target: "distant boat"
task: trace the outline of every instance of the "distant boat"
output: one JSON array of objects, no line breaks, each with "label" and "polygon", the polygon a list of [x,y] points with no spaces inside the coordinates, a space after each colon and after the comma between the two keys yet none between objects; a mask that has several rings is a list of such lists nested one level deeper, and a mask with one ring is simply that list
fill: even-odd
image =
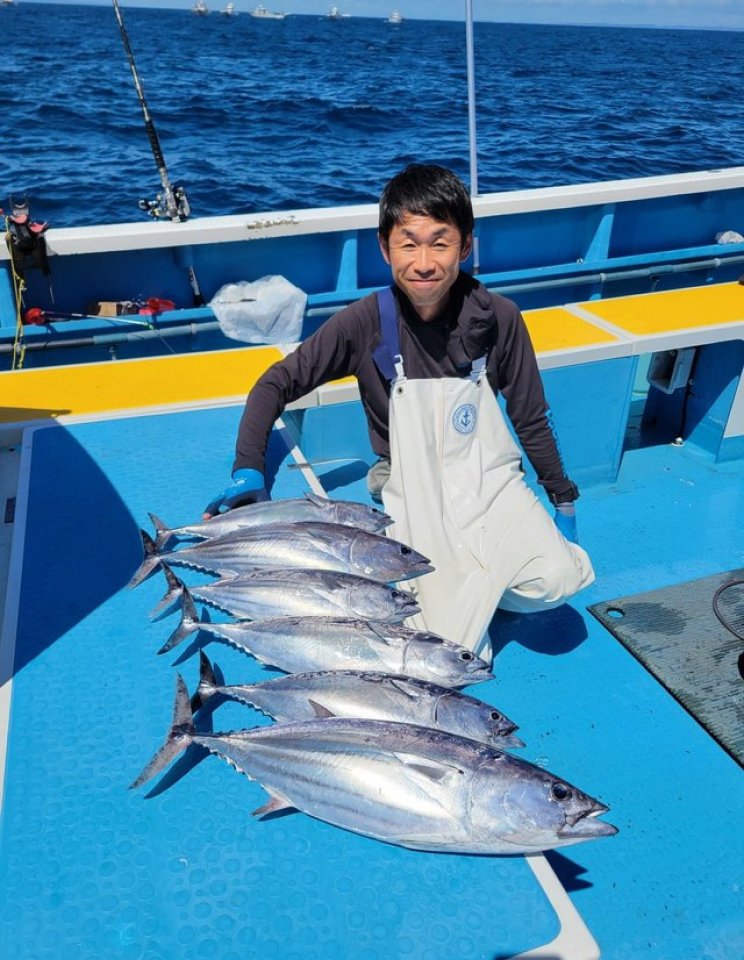
[{"label": "distant boat", "polygon": [[206,16],[209,14],[209,10],[205,0],[196,0],[191,9],[192,13],[199,16]]},{"label": "distant boat", "polygon": [[339,7],[335,6],[332,6],[327,16],[328,19],[337,20],[348,18],[352,15],[349,14],[341,13]]},{"label": "distant boat", "polygon": [[7,7],[13,6],[16,5],[16,0],[0,0],[0,6]]},{"label": "distant boat", "polygon": [[393,10],[386,22],[393,24],[397,24],[402,23],[404,19],[398,10]]},{"label": "distant boat", "polygon": [[274,12],[269,11],[265,6],[259,4],[250,12],[250,16],[255,18],[264,19],[280,20],[284,19],[287,15],[286,13]]},{"label": "distant boat", "polygon": [[235,6],[233,2],[228,2],[222,12],[222,16],[237,16],[237,11],[235,10]]}]

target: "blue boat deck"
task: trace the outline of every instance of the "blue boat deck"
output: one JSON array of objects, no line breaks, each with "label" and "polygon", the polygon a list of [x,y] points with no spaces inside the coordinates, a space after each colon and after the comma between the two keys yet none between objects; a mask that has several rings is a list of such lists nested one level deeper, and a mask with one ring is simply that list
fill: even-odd
[{"label": "blue boat deck", "polygon": [[[126,789],[160,744],[170,723],[178,649],[161,658],[155,654],[176,624],[175,616],[153,624],[147,616],[164,591],[159,574],[131,592],[124,588],[142,556],[138,528],[149,527],[148,510],[173,524],[192,520],[228,474],[240,405],[29,428],[25,433],[0,665],[0,687],[10,699],[0,832],[0,954],[21,960],[209,957],[231,960],[502,958],[524,955],[583,960],[600,954],[610,960],[716,960],[744,955],[741,900],[744,804],[742,771],[726,752],[586,610],[591,603],[744,566],[742,461],[720,462],[691,443],[626,449],[616,480],[583,485],[579,509],[579,533],[596,566],[597,582],[573,602],[553,612],[523,618],[498,613],[493,625],[496,680],[472,690],[516,719],[527,746],[522,753],[609,804],[619,835],[529,860],[415,853],[359,837],[299,814],[255,822],[249,812],[263,803],[264,791],[212,756],[190,768],[181,760],[152,797]],[[364,473],[371,457],[357,402],[317,409],[302,453],[311,461],[330,460],[313,470],[330,497],[366,500]],[[298,496],[308,485],[277,430],[270,449],[274,497]],[[211,642],[206,650],[232,684],[275,674],[226,646]],[[226,703],[212,717],[217,729],[270,722],[246,707]],[[178,667],[193,691],[199,674],[192,647]],[[343,436],[345,463],[337,444],[325,439]]]}]

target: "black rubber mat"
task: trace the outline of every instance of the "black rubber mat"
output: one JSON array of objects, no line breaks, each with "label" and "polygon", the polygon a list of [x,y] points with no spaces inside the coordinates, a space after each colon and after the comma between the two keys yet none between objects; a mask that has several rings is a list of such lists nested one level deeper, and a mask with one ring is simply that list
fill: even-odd
[{"label": "black rubber mat", "polygon": [[[588,609],[656,678],[719,743],[740,765],[744,766],[744,642],[740,637],[744,635],[744,567],[693,581],[595,604]],[[739,637],[727,629],[716,614],[716,610],[729,626]]]}]

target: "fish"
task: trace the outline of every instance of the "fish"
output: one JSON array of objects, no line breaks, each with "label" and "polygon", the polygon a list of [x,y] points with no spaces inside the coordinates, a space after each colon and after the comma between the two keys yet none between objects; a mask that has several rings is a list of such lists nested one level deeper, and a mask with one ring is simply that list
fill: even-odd
[{"label": "fish", "polygon": [[186,593],[239,619],[255,619],[278,616],[340,616],[387,622],[399,622],[421,611],[418,605],[410,594],[395,587],[360,576],[340,572],[299,568],[259,569],[237,576],[187,588],[166,564],[162,564],[168,585],[166,594],[150,615],[158,619],[167,613],[173,604],[180,602]]},{"label": "fish", "polygon": [[159,550],[173,539],[205,539],[226,534],[238,529],[248,529],[271,523],[315,520],[351,526],[372,533],[380,532],[392,524],[392,518],[380,509],[351,501],[327,499],[308,492],[301,498],[273,500],[240,506],[206,520],[170,528],[154,513],[149,514],[156,533],[156,545]]},{"label": "fish", "polygon": [[158,652],[166,653],[195,631],[203,631],[264,663],[289,673],[314,672],[320,670],[352,669],[401,674],[447,687],[454,688],[494,679],[488,664],[469,650],[431,633],[413,630],[401,624],[333,616],[278,616],[246,622],[219,623],[197,618],[197,610],[189,594],[183,596],[183,614],[179,626]]},{"label": "fish", "polygon": [[193,743],[226,760],[232,767],[263,785],[269,800],[252,813],[257,817],[293,809],[349,831],[412,850],[462,854],[505,855],[536,853],[618,833],[617,827],[598,819],[609,807],[541,767],[489,745],[431,728],[382,720],[333,717],[292,721],[227,732],[197,732],[184,679],[177,676],[173,722],[165,743],[130,786],[136,790],[167,767],[184,749]]},{"label": "fish", "polygon": [[386,536],[359,530],[348,526],[317,521],[303,521],[292,523],[268,524],[250,529],[242,529],[175,550],[162,552],[145,530],[140,531],[146,556],[128,585],[133,588],[151,575],[163,564],[190,567],[225,577],[236,576],[257,568],[300,567],[341,571],[385,582],[400,582],[431,572],[434,568],[424,556],[405,544]]},{"label": "fish", "polygon": [[311,719],[317,716],[337,716],[407,722],[444,731],[506,749],[523,747],[524,743],[514,735],[517,725],[492,705],[444,686],[399,674],[349,670],[332,670],[293,674],[258,683],[227,686],[218,682],[209,659],[202,649],[200,653],[200,682],[191,702],[192,709],[197,709],[219,696],[245,703],[280,721]]}]

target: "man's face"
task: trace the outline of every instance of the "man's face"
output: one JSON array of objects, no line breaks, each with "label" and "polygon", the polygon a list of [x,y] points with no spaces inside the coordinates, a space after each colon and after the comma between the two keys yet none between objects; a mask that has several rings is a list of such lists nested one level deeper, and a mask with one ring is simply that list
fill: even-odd
[{"label": "man's face", "polygon": [[472,244],[472,234],[463,239],[456,226],[435,220],[428,216],[406,214],[400,223],[396,224],[391,231],[387,244],[380,240],[380,245],[383,256],[391,268],[394,281],[405,292],[421,319],[425,321],[433,319],[446,304],[450,289],[458,276],[460,264],[469,255]]}]

